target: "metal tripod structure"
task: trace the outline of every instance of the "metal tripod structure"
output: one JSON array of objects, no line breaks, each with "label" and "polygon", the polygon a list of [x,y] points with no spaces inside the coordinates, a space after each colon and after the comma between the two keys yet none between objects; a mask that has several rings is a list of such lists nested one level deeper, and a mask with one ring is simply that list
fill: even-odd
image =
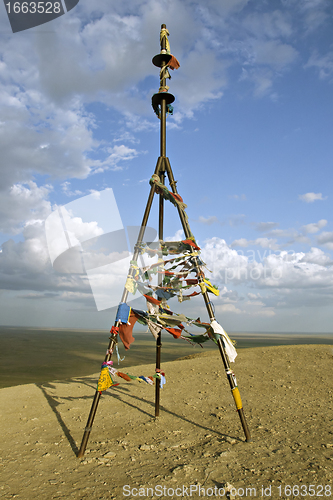
[{"label": "metal tripod structure", "polygon": [[[169,159],[166,155],[166,122],[167,108],[175,99],[166,86],[166,69],[172,57],[169,52],[169,44],[167,36],[166,24],[161,24],[161,52],[152,59],[153,64],[161,69],[160,91],[152,97],[152,102],[154,109],[159,109],[160,125],[160,153],[154,173],[159,177],[160,183],[165,184],[166,174],[173,193],[178,195],[177,189]],[[230,367],[223,340],[220,335],[217,342],[224,367],[244,432],[246,441],[250,441],[251,439],[234,373]],[[78,454],[79,459],[84,455],[102,392],[96,390]],[[148,221],[156,188],[154,183],[151,187],[136,244],[133,257],[134,262],[139,258],[140,248]],[[159,194],[159,240],[163,240],[164,206],[163,194]],[[104,363],[110,361],[117,342],[117,334],[111,331],[111,335]],[[191,238],[192,234],[188,223],[183,211],[177,206],[178,211],[183,230],[186,238]],[[160,372],[161,356],[161,330],[156,341],[156,371]],[[157,378],[155,386],[155,417],[159,417],[160,395],[160,385]],[[211,323],[215,318],[207,290],[202,293]],[[121,299],[121,303],[126,303],[129,292],[125,287]],[[197,257],[193,257],[195,265],[198,269],[199,263]],[[203,278],[199,274],[198,282],[203,284]],[[129,272],[129,276],[134,276],[132,267]],[[119,327],[120,321],[116,321],[114,326]]]}]

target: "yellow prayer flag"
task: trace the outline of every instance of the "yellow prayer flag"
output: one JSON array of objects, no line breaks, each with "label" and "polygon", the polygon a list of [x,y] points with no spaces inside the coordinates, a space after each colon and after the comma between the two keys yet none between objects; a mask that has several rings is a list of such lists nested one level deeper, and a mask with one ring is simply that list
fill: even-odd
[{"label": "yellow prayer flag", "polygon": [[217,296],[219,296],[219,290],[215,287],[213,286],[209,280],[205,279],[203,280],[206,285],[207,289],[209,290]]},{"label": "yellow prayer flag", "polygon": [[108,367],[103,367],[105,368],[102,368],[100,376],[98,382],[97,390],[100,392],[107,390],[107,389],[113,385],[113,381],[112,380],[109,372]]},{"label": "yellow prayer flag", "polygon": [[128,277],[126,281],[125,287],[130,293],[135,294],[136,290],[135,283],[134,279],[132,277]]}]

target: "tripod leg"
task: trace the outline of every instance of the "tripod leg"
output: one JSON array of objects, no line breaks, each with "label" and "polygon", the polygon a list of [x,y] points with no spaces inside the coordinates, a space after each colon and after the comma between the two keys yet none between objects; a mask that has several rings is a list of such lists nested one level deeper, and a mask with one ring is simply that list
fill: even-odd
[{"label": "tripod leg", "polygon": [[[234,375],[230,368],[228,358],[225,351],[221,337],[218,340],[218,345],[228,379],[232,393],[245,435],[247,441],[251,440],[250,434],[245,417],[240,395],[238,388],[236,384]],[[172,170],[168,157],[165,160],[167,174],[173,193],[177,194],[176,182],[174,179]],[[178,207],[177,207],[185,235],[187,238],[191,238],[191,232],[186,218],[183,211]],[[207,291],[202,294],[203,296],[207,311],[211,321],[215,319],[214,313],[212,307]],[[198,268],[199,268],[197,259],[193,258]],[[203,280],[198,275],[198,277],[199,282]]]},{"label": "tripod leg", "polygon": [[[84,457],[84,455],[92,427],[101,395],[100,391],[96,391],[92,404],[87,423],[82,440],[80,449],[78,454],[78,458]],[[139,246],[142,242],[145,230],[148,220],[153,200],[155,189],[152,185],[148,199],[136,245],[133,256],[133,260],[137,260],[139,253]],[[112,355],[113,349],[117,342],[115,333],[110,338],[110,342],[108,348],[105,362],[110,360]],[[159,156],[154,173],[158,175],[161,168],[164,163],[163,159]],[[126,302],[128,294],[128,291],[125,287],[121,298],[121,302]],[[120,325],[116,322],[114,326],[118,326]],[[130,269],[129,275],[132,271]]]},{"label": "tripod leg", "polygon": [[101,394],[100,392],[96,391],[95,394],[86,426],[82,440],[80,449],[77,456],[80,458],[84,455],[92,427],[93,423],[96,413],[99,401]]},{"label": "tripod leg", "polygon": [[217,342],[225,369],[232,393],[241,422],[246,439],[247,442],[251,441],[251,437],[250,434],[245,417],[241,399],[234,374],[230,368],[229,363],[227,356],[225,352],[224,346],[221,338],[219,338]]},{"label": "tripod leg", "polygon": [[[80,449],[77,456],[80,458],[84,455],[90,434],[93,424],[101,394],[98,390],[96,390],[87,422],[83,436]],[[116,334],[113,333],[110,338],[110,340],[105,361],[110,361],[114,347],[117,342]]]}]

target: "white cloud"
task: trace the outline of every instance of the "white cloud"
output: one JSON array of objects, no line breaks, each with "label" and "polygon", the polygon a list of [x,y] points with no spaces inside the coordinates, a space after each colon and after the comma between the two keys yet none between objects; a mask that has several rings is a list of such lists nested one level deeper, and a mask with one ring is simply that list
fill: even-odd
[{"label": "white cloud", "polygon": [[333,50],[325,55],[320,55],[316,52],[313,53],[304,67],[307,68],[316,68],[320,79],[330,79],[330,81],[333,81]]},{"label": "white cloud", "polygon": [[222,222],[232,227],[238,226],[240,225],[244,225],[245,223],[244,219],[246,218],[245,214],[234,214],[225,219],[226,220]]},{"label": "white cloud", "polygon": [[[241,253],[229,247],[223,239],[213,238],[202,244],[202,258],[212,272],[211,281],[220,287],[220,297],[213,297],[217,311],[239,316],[243,315],[251,317],[266,318],[273,317],[279,308],[292,307],[301,307],[302,303],[321,305],[327,304],[333,297],[333,265],[331,257],[315,246],[307,253],[301,252],[293,253],[284,251],[272,253],[267,247],[262,255],[258,252]],[[34,222],[24,228],[24,241],[16,243],[9,241],[3,244],[0,256],[0,276],[2,289],[32,291],[54,300],[62,300],[65,292],[70,299],[82,303],[92,297],[91,290],[86,277],[81,275],[61,274],[53,272],[49,258],[45,240],[43,222]],[[251,287],[251,292],[247,292],[247,301],[235,289],[238,285]],[[168,241],[183,239],[182,229],[171,238],[167,238]],[[324,233],[325,242],[333,242],[333,233]],[[126,271],[118,266],[120,274]],[[114,275],[115,284],[119,276]],[[93,235],[96,228],[92,227]]]},{"label": "white cloud", "polygon": [[180,229],[176,231],[176,232],[173,236],[165,238],[165,241],[182,241],[184,238],[185,237],[184,232],[182,229]]},{"label": "white cloud", "polygon": [[249,300],[253,301],[253,300],[255,301],[259,299],[261,297],[260,294],[255,294],[250,292],[246,294],[248,295],[247,296]]},{"label": "white cloud", "polygon": [[231,243],[231,247],[241,247],[245,248],[249,246],[250,245],[250,241],[245,238],[241,238],[237,240],[235,240]]},{"label": "white cloud", "polygon": [[269,93],[269,92],[273,86],[273,74],[270,70],[264,69],[260,69],[256,71],[252,71],[250,80],[252,80],[254,84],[254,95],[257,97],[262,97]]},{"label": "white cloud", "polygon": [[222,3],[218,0],[207,0],[204,5],[207,9],[211,9],[214,15],[218,14],[220,16],[225,16],[230,15],[242,10],[249,2],[249,0],[224,0]]},{"label": "white cloud", "polygon": [[301,26],[305,33],[305,34],[309,34],[324,24],[326,20],[329,16],[330,4],[327,0],[282,0],[283,5],[288,8],[294,8],[294,15],[298,17],[301,21]]},{"label": "white cloud", "polygon": [[310,192],[302,195],[299,195],[299,199],[307,203],[312,203],[317,200],[324,200],[328,197],[323,197],[322,193],[316,193]]},{"label": "white cloud", "polygon": [[[327,219],[321,219],[316,223],[312,223],[302,226],[299,231],[293,228],[283,229],[275,228],[280,224],[271,222],[254,224],[255,229],[264,233],[273,238],[259,238],[252,240],[248,240],[244,238],[233,241],[231,245],[233,247],[240,246],[245,248],[254,245],[258,245],[264,248],[269,248],[273,250],[278,250],[291,245],[294,243],[299,243],[307,245],[314,245],[308,235],[314,234],[327,225]],[[278,244],[278,239],[288,239],[285,241]]]},{"label": "white cloud", "polygon": [[327,220],[323,219],[321,219],[316,223],[312,223],[302,226],[301,230],[306,234],[310,233],[311,234],[318,232],[321,229],[327,225]]},{"label": "white cloud", "polygon": [[314,247],[312,247],[310,251],[311,252],[306,253],[300,260],[300,262],[303,262],[317,264],[323,266],[333,265],[333,262],[330,256],[322,251],[321,249]]},{"label": "white cloud", "polygon": [[[333,290],[333,267],[329,256],[324,254],[320,249],[312,248],[310,253],[280,251],[275,253],[265,251],[263,255],[257,254],[250,251],[240,253],[228,246],[224,240],[217,238],[213,238],[206,241],[202,249],[202,256],[208,267],[212,271],[214,279],[224,285],[251,284],[253,288],[261,290],[270,289],[286,290],[299,289],[302,293],[302,289],[323,289],[328,288]],[[327,241],[333,242],[333,233],[327,233]]]},{"label": "white cloud", "polygon": [[275,40],[264,41],[260,40],[253,41],[253,51],[254,63],[267,65],[281,69],[289,65],[294,62],[297,56],[297,52],[290,44],[280,43]]},{"label": "white cloud", "polygon": [[268,248],[273,250],[277,250],[281,247],[277,244],[277,239],[263,238],[258,238],[254,240],[248,240],[244,238],[240,238],[242,239],[235,240],[231,243],[231,247],[237,247],[237,246],[245,248],[251,246],[255,245],[259,246],[263,248]]},{"label": "white cloud", "polygon": [[[161,15],[167,24],[170,20],[170,41],[172,51],[181,61],[181,70],[172,81],[172,87],[177,96],[178,118],[182,115],[192,116],[194,110],[203,103],[220,98],[227,83],[226,71],[228,66],[235,62],[234,51],[239,49],[239,25],[243,24],[241,12],[248,2],[244,0],[223,2],[216,1],[206,2],[204,6],[198,2],[191,3],[173,0],[163,7],[152,0],[146,2],[142,0],[128,6],[126,1],[122,6],[113,7],[108,1],[99,1],[98,6],[81,2],[71,14],[57,19],[57,30],[43,35],[36,32],[33,38],[24,33],[8,39],[4,48],[2,64],[8,95],[6,102],[12,101],[12,106],[21,108],[22,93],[30,97],[34,94],[46,110],[51,102],[56,108],[73,109],[71,102],[79,98],[82,104],[97,101],[113,106],[123,114],[144,117],[152,112],[147,104],[152,91],[156,92],[158,85],[157,69],[151,64],[151,56],[158,52],[158,37]],[[253,54],[245,59],[247,63],[280,67],[291,64],[297,54],[294,48],[276,39],[290,35],[291,26],[287,16],[278,10],[269,13],[252,15],[251,22],[254,26],[255,35],[241,42],[247,50],[240,49],[243,54],[249,54],[250,46]],[[236,14],[237,35],[235,40],[221,27],[231,12]],[[156,89],[137,88],[146,78],[152,75],[156,77]],[[222,59],[216,49],[220,48],[233,57]],[[150,127],[152,123],[141,119],[140,123]],[[194,78],[193,67],[200,67]],[[87,152],[91,143],[84,141]],[[257,25],[263,28],[258,35]],[[268,86],[261,81],[261,89]]]},{"label": "white cloud", "polygon": [[[149,102],[152,93],[158,90],[158,69],[151,64],[151,57],[159,51],[158,35],[161,17],[172,26],[170,41],[174,53],[181,61],[182,70],[172,82],[177,95],[178,121],[183,115],[192,116],[194,110],[204,102],[219,98],[226,83],[225,75],[226,63],[216,56],[209,37],[197,36],[208,31],[189,4],[176,0],[162,7],[152,0],[131,4],[130,13],[126,2],[116,7],[103,0],[96,5],[81,2],[71,13],[56,20],[56,30],[42,33],[37,28],[33,34],[23,32],[18,36],[9,36],[4,39],[0,51],[1,70],[0,99],[1,110],[0,143],[2,154],[1,178],[2,184],[1,196],[8,197],[15,186],[34,182],[34,175],[46,176],[66,182],[73,178],[84,179],[93,173],[122,168],[123,164],[135,158],[142,152],[119,143],[120,136],[133,143],[133,137],[122,126],[115,138],[116,145],[107,149],[94,137],[99,124],[94,115],[85,108],[88,103],[101,102],[119,111],[124,118],[124,125],[135,131],[158,128],[158,122],[153,115]],[[241,1],[223,7],[219,15],[226,15],[237,6],[241,8],[247,2]],[[156,78],[156,88],[149,89],[141,84],[152,75]],[[11,229],[5,208],[0,221],[3,228]],[[80,194],[79,190],[70,190],[68,184],[63,184],[64,193],[71,196]],[[193,67],[200,65],[200,71],[193,80]],[[48,204],[47,186],[45,185],[44,206]],[[219,5],[212,2],[209,8],[221,10]],[[191,92],[187,91],[191,81]],[[177,124],[170,121],[170,126]],[[25,220],[24,214],[21,227]]]},{"label": "white cloud", "polygon": [[51,204],[47,199],[52,189],[52,185],[47,185],[39,187],[32,180],[25,183],[17,183],[3,191],[0,197],[0,231],[11,234],[17,234],[21,232],[23,228],[29,221],[42,220],[46,218],[51,211]]},{"label": "white cloud", "polygon": [[218,311],[223,313],[227,313],[240,314],[243,312],[233,304],[223,304],[218,307]]},{"label": "white cloud", "polygon": [[[214,52],[208,50],[201,41],[197,41],[194,48],[182,62],[180,71],[172,84],[172,92],[176,94],[179,101],[178,108],[182,114],[188,117],[192,117],[194,109],[206,102],[219,99],[223,94],[222,88],[226,87],[226,76],[225,74],[226,64],[218,60]],[[196,72],[194,79],[193,76],[193,67],[200,67],[200,72]]]},{"label": "white cloud", "polygon": [[319,235],[317,239],[318,244],[322,245],[331,250],[333,250],[333,232],[324,232]]},{"label": "white cloud", "polygon": [[[213,0],[202,4],[173,0],[163,7],[152,0],[136,2],[129,10],[127,1],[115,7],[105,0],[100,0],[97,5],[81,2],[71,13],[56,20],[57,29],[46,34],[36,30],[33,37],[26,33],[5,38],[1,50],[1,109],[0,143],[2,154],[2,183],[8,190],[15,184],[33,181],[33,174],[47,175],[67,182],[72,178],[85,178],[92,173],[121,168],[121,163],[136,158],[140,151],[119,143],[120,136],[132,143],[137,140],[123,128],[119,132],[118,145],[105,151],[95,137],[98,123],[92,113],[85,110],[86,103],[101,102],[119,111],[124,117],[124,124],[135,131],[158,127],[147,102],[158,87],[158,71],[151,63],[151,56],[159,51],[158,38],[161,14],[166,22],[170,21],[170,40],[172,51],[181,61],[181,70],[173,75],[172,90],[177,96],[177,109],[173,126],[185,116],[193,116],[194,110],[204,103],[219,99],[228,84],[228,68],[231,64],[242,65],[249,79],[254,82],[258,96],[271,91],[276,77],[276,70],[291,64],[296,58],[296,49],[281,40],[291,36],[291,16],[284,11],[258,12],[244,18],[242,11],[248,2],[244,0],[221,2]],[[227,33],[222,26],[232,12],[236,30],[229,26]],[[152,75],[156,80],[156,88],[150,89],[143,84]],[[240,36],[238,27],[242,25],[247,27]],[[193,67],[200,68],[193,79]],[[240,199],[245,199],[245,195],[238,195]]]},{"label": "white cloud", "polygon": [[288,241],[287,244],[290,245],[294,243],[295,242],[304,244],[309,245],[311,245],[311,239],[305,235],[304,234],[300,234],[296,233],[295,234],[292,240]]},{"label": "white cloud", "polygon": [[[109,306],[117,304],[124,285],[129,266],[129,257],[124,265],[123,255],[114,253],[114,258],[121,258],[115,262],[112,271],[103,276],[103,256],[109,264],[108,255],[100,254],[96,256],[87,252],[83,255],[84,263],[89,268],[87,276],[85,270],[75,262],[76,256],[80,258],[80,254],[74,255],[73,262],[69,257],[64,266],[63,272],[57,272],[52,268],[49,251],[45,236],[44,221],[38,221],[25,227],[22,234],[23,240],[16,243],[10,240],[2,244],[2,252],[0,252],[0,281],[2,290],[11,290],[16,293],[16,298],[47,298],[51,300],[69,300],[79,302],[82,306],[87,300],[92,307],[94,298],[98,302],[104,291],[103,285],[107,286],[107,295],[102,298]],[[69,217],[64,211],[64,218],[68,232],[73,244],[81,237],[81,241],[104,233],[95,223],[85,223],[77,217]],[[71,264],[81,267],[76,272]],[[98,269],[92,269],[97,261]],[[25,290],[29,294],[21,294]],[[66,270],[66,264],[71,268]],[[92,293],[92,286],[96,295]],[[54,255],[51,256],[54,261]]]},{"label": "white cloud", "polygon": [[274,73],[268,68],[256,67],[255,69],[251,67],[243,67],[241,75],[238,81],[249,81],[253,83],[254,88],[253,92],[256,97],[262,97],[267,95],[273,86],[274,77]]},{"label": "white cloud", "polygon": [[327,1],[325,0],[293,0],[294,2],[298,4],[299,9],[303,11],[314,10],[320,10],[318,9],[323,8],[327,7]]},{"label": "white cloud", "polygon": [[63,223],[66,228],[68,237],[70,241],[72,247],[78,245],[82,242],[103,234],[104,232],[103,228],[100,227],[97,221],[84,222],[81,217],[75,216],[70,209],[68,210],[65,206],[58,208],[61,212]]},{"label": "white cloud", "polygon": [[51,297],[49,294],[52,293],[52,297],[60,294],[64,291],[69,291],[91,295],[91,291],[87,279],[79,275],[66,275],[58,274],[53,272],[45,239],[44,223],[41,221],[27,225],[22,232],[23,240],[16,243],[11,239],[2,244],[2,251],[0,254],[0,281],[2,290],[12,290],[19,295],[19,291],[35,291],[43,294],[47,297]]},{"label": "white cloud", "polygon": [[250,315],[260,317],[272,317],[276,315],[276,313],[274,310],[270,309],[260,309],[262,310],[257,310],[251,311]]},{"label": "white cloud", "polygon": [[62,190],[65,195],[70,197],[71,196],[79,196],[83,195],[83,192],[79,190],[74,190],[74,191],[70,189],[71,184],[69,181],[65,181],[65,182],[61,184]]},{"label": "white cloud", "polygon": [[123,161],[131,160],[137,157],[139,153],[136,149],[130,148],[124,145],[116,145],[106,149],[109,154],[104,161],[96,160],[92,162],[94,166],[95,173],[99,173],[109,169],[114,170],[120,170],[124,167],[118,164]]},{"label": "white cloud", "polygon": [[0,257],[1,261],[1,271],[6,274],[7,272],[17,274],[22,270],[22,274],[42,273],[45,269],[50,267],[50,262],[48,253],[43,235],[43,225],[40,221],[35,223],[27,225],[23,232],[24,241],[16,243],[12,240],[5,242],[2,246],[2,253]]},{"label": "white cloud", "polygon": [[87,152],[93,150],[94,142],[89,127],[91,120],[84,112],[80,104],[76,102],[71,102],[68,109],[59,108],[49,101],[41,92],[28,89],[24,90],[24,85],[28,82],[22,81],[22,77],[17,90],[11,90],[8,85],[0,84],[0,91],[8,95],[10,91],[15,92],[15,101],[14,105],[9,99],[2,103],[1,111],[4,125],[0,127],[0,145],[2,153],[1,171],[0,206],[0,227],[2,231],[17,232],[17,228],[21,226],[32,217],[32,212],[36,212],[36,218],[46,218],[50,209],[48,198],[51,187],[50,183],[38,186],[34,179],[36,175],[46,176],[52,179],[64,179],[73,177],[82,178],[86,177],[93,167],[92,162],[87,159]]},{"label": "white cloud", "polygon": [[271,229],[268,234],[277,238],[294,238],[296,235],[297,237],[297,232],[293,229]]},{"label": "white cloud", "polygon": [[246,38],[243,42],[241,53],[241,59],[242,71],[239,81],[245,81],[252,82],[254,95],[259,98],[269,95],[274,102],[278,97],[277,93],[272,90],[276,79],[297,60],[299,54],[295,47],[290,43],[286,43],[287,39],[290,39],[294,29],[293,24],[293,19],[291,13],[286,10],[274,10],[266,12],[253,12],[245,17],[242,22],[242,32],[247,34]]},{"label": "white cloud", "polygon": [[[180,71],[172,73],[171,90],[177,97],[174,119],[169,121],[169,128],[178,126],[185,116],[193,117],[196,110],[205,103],[215,103],[238,78],[243,67],[243,83],[252,82],[256,97],[276,95],[274,84],[299,58],[295,40],[300,31],[325,22],[327,2],[316,0],[284,0],[284,9],[274,11],[266,1],[249,16],[248,0],[209,0],[205,2],[176,0],[160,3],[153,0],[126,1],[115,4],[107,0],[100,0],[96,3],[80,2],[74,11],[50,24],[50,33],[36,31],[13,36],[5,36],[0,50],[0,103],[1,107],[0,144],[2,153],[0,203],[0,230],[17,233],[24,227],[23,242],[5,242],[0,253],[1,282],[4,289],[33,290],[43,295],[66,293],[68,298],[82,298],[91,292],[86,280],[79,276],[54,274],[50,265],[44,239],[41,234],[41,222],[51,211],[50,199],[54,180],[62,182],[63,194],[73,196],[82,194],[72,187],[71,178],[84,179],[94,173],[118,169],[143,153],[136,148],[138,130],[158,130],[159,122],[151,112],[150,97],[158,88],[158,69],[151,64],[151,57],[159,51],[158,37],[161,18],[170,28],[171,49],[181,63]],[[255,252],[248,250],[242,255],[218,238],[205,243],[203,253],[220,285],[251,286],[255,292],[260,289],[262,298],[248,297],[257,314],[269,317],[273,313],[268,307],[267,289],[274,301],[278,295],[280,303],[291,303],[289,292],[304,298],[307,290],[324,290],[329,297],[332,277],[330,256],[315,246],[307,253],[268,253],[279,249],[277,238],[288,238],[308,244],[307,235],[315,234],[326,225],[323,220],[305,225],[300,231],[278,229],[278,222],[258,223],[256,229],[272,237],[252,239],[239,238],[231,244],[245,250],[251,245],[258,247]],[[113,138],[113,146],[108,148],[97,137],[101,136],[99,117],[90,111],[97,102],[109,107],[110,118],[120,125]],[[332,78],[332,52],[321,54],[314,52],[305,67],[317,69],[322,80]],[[223,289],[220,306],[227,312],[238,314],[248,309],[241,307],[241,297],[236,291]],[[317,243],[333,249],[333,233],[325,232],[318,237]],[[306,193],[299,198],[308,203],[325,199],[321,193]],[[75,232],[80,227],[95,235],[97,225],[83,228],[83,220],[77,218]],[[217,216],[200,217],[198,221],[208,225],[218,221]],[[230,217],[229,224],[233,227],[244,221],[244,215]],[[8,19],[1,19],[0,24],[3,33],[8,32]],[[170,240],[179,240],[185,237],[180,229]],[[244,200],[246,195],[234,195],[233,199]]]},{"label": "white cloud", "polygon": [[266,232],[276,228],[279,226],[279,223],[273,222],[259,222],[261,223],[257,223],[254,225],[255,229],[256,230],[260,232]]},{"label": "white cloud", "polygon": [[268,248],[274,250],[276,250],[280,248],[281,247],[277,244],[277,240],[276,239],[266,238],[256,238],[258,239],[254,240],[254,244],[262,247],[263,248]]},{"label": "white cloud", "polygon": [[210,225],[216,222],[218,222],[218,218],[215,216],[210,216],[206,218],[200,215],[198,221],[203,224],[208,225]]},{"label": "white cloud", "polygon": [[290,13],[286,11],[275,10],[271,12],[259,13],[258,12],[250,14],[244,19],[244,27],[255,36],[258,36],[270,38],[287,38],[291,36],[293,32],[292,23]]},{"label": "white cloud", "polygon": [[[27,90],[17,90],[15,98],[19,105],[11,105],[8,98],[2,105],[2,118],[5,124],[0,127],[0,144],[2,152],[2,177],[3,185],[8,187],[19,180],[19,182],[25,182],[32,179],[31,172],[58,178],[78,177],[83,178],[89,174],[91,167],[90,163],[86,156],[87,152],[92,150],[94,145],[92,133],[88,128],[91,124],[91,118],[86,116],[80,104],[76,101],[71,102],[68,109],[62,109],[54,105],[39,92]],[[11,91],[8,86],[0,85],[0,90],[8,95]],[[24,86],[26,82],[20,80],[18,84]]]}]

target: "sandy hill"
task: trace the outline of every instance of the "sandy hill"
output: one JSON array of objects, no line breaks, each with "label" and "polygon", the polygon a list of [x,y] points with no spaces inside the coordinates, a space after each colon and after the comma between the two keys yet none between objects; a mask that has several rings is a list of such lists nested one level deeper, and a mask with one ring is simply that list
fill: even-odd
[{"label": "sandy hill", "polygon": [[[167,381],[161,392],[161,417],[154,421],[154,388],[145,383],[120,381],[120,385],[103,393],[85,457],[79,460],[76,456],[99,375],[41,385],[28,384],[0,390],[1,434],[1,476],[0,497],[6,499],[72,499],[172,498],[221,498],[228,484],[234,487],[229,498],[333,498],[333,414],[332,410],[333,372],[333,347],[328,345],[299,345],[246,349],[240,350],[233,368],[236,374],[246,416],[253,440],[246,443],[218,352],[195,355],[183,360],[163,363]],[[147,365],[126,370],[133,375],[153,375],[155,366]],[[287,487],[295,485],[294,492]]]}]

